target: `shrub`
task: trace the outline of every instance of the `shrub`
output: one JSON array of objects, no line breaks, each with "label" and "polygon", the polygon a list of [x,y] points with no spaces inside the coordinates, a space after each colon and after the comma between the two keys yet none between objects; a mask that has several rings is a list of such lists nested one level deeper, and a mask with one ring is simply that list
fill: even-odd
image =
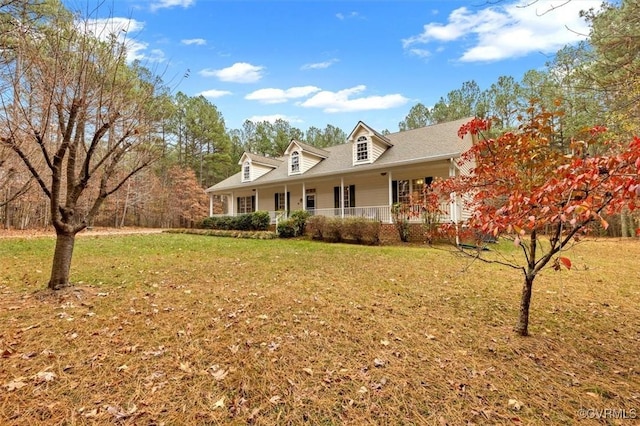
[{"label": "shrub", "polygon": [[269,213],[266,211],[257,211],[252,213],[251,224],[253,230],[267,230],[270,224],[271,220]]},{"label": "shrub", "polygon": [[278,222],[277,231],[279,237],[284,238],[291,238],[297,236],[296,231],[296,225],[294,220],[290,219],[286,219]]},{"label": "shrub", "polygon": [[291,220],[295,229],[295,235],[298,236],[304,235],[305,230],[306,222],[311,215],[308,211],[302,210],[296,210],[291,213],[289,220]]},{"label": "shrub", "polygon": [[331,242],[338,242],[342,241],[343,227],[342,218],[327,218],[325,223],[323,236],[323,240]]},{"label": "shrub", "polygon": [[326,225],[326,216],[311,216],[306,223],[306,228],[310,234],[313,239],[317,239],[322,240],[323,238],[325,225]]},{"label": "shrub", "polygon": [[231,216],[207,217],[200,222],[199,227],[205,229],[228,230],[251,231],[263,231],[268,229],[270,222],[270,217],[268,212],[264,211],[258,211],[253,213],[243,214],[235,217]]},{"label": "shrub", "polygon": [[399,203],[395,203],[392,207],[391,212],[394,223],[397,231],[402,242],[409,242],[409,232],[408,213],[409,209],[407,205]]}]

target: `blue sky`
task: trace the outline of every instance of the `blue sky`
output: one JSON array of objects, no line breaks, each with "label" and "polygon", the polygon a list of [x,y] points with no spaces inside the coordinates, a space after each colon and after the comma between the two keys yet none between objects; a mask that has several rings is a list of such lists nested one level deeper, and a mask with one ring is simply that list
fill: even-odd
[{"label": "blue sky", "polygon": [[589,29],[579,15],[580,10],[600,6],[600,0],[527,0],[523,1],[503,0],[358,1],[184,0],[64,0],[70,10],[85,12],[99,6],[91,18],[112,18],[104,33],[112,31],[127,37],[130,58],[138,59],[161,76],[174,92],[181,91],[190,96],[202,94],[219,108],[229,128],[240,128],[245,119],[256,121],[283,118],[304,131],[311,126],[323,128],[329,123],[349,133],[360,119],[378,130],[398,131],[398,124],[418,101],[430,107],[450,91],[461,87],[463,82],[474,80],[485,90],[502,75],[510,75],[519,81],[527,70],[542,68],[562,46],[585,39]]}]

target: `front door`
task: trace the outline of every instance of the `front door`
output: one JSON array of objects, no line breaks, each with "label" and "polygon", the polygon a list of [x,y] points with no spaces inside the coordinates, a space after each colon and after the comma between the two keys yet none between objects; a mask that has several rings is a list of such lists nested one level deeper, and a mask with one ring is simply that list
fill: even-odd
[{"label": "front door", "polygon": [[315,209],[315,194],[313,193],[310,193],[306,194],[306,207],[307,211],[313,212]]}]

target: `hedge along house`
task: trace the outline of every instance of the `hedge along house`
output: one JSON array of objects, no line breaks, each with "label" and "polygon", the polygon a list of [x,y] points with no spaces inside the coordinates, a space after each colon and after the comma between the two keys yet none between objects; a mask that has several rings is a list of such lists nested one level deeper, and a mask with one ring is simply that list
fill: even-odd
[{"label": "hedge along house", "polygon": [[[278,158],[266,157],[246,152],[240,158],[241,171],[207,189],[210,199],[210,216],[214,215],[214,198],[219,197],[222,202],[223,214],[233,216],[260,210],[269,212],[273,222],[295,210],[307,210],[313,214],[334,217],[362,217],[379,220],[383,223],[392,223],[391,206],[396,203],[408,203],[420,196],[424,187],[437,177],[444,178],[470,172],[458,166],[456,159],[472,145],[469,134],[464,139],[458,138],[458,128],[471,119],[464,119],[386,135],[381,134],[360,120],[348,137],[346,143],[321,149],[295,140],[291,141],[283,156]],[[445,212],[440,221],[460,221],[468,216],[459,197],[452,194],[450,201],[444,202],[440,208]]]}]

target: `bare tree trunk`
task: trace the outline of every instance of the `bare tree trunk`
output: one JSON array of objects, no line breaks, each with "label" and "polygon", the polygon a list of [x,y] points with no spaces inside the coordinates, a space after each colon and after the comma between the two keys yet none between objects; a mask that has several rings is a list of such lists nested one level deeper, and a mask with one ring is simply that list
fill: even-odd
[{"label": "bare tree trunk", "polygon": [[128,208],[129,202],[130,183],[128,180],[127,184],[125,194],[124,204],[122,213],[122,217],[120,223],[120,227],[124,227]]},{"label": "bare tree trunk", "polygon": [[532,289],[533,281],[535,276],[531,276],[527,274],[524,281],[522,291],[521,301],[520,305],[519,318],[517,326],[515,330],[519,335],[524,336],[528,336],[529,311],[532,293]]},{"label": "bare tree trunk", "polygon": [[69,285],[69,281],[70,269],[76,233],[57,230],[56,233],[56,243],[52,266],[51,278],[48,284],[48,289],[57,290]]}]

